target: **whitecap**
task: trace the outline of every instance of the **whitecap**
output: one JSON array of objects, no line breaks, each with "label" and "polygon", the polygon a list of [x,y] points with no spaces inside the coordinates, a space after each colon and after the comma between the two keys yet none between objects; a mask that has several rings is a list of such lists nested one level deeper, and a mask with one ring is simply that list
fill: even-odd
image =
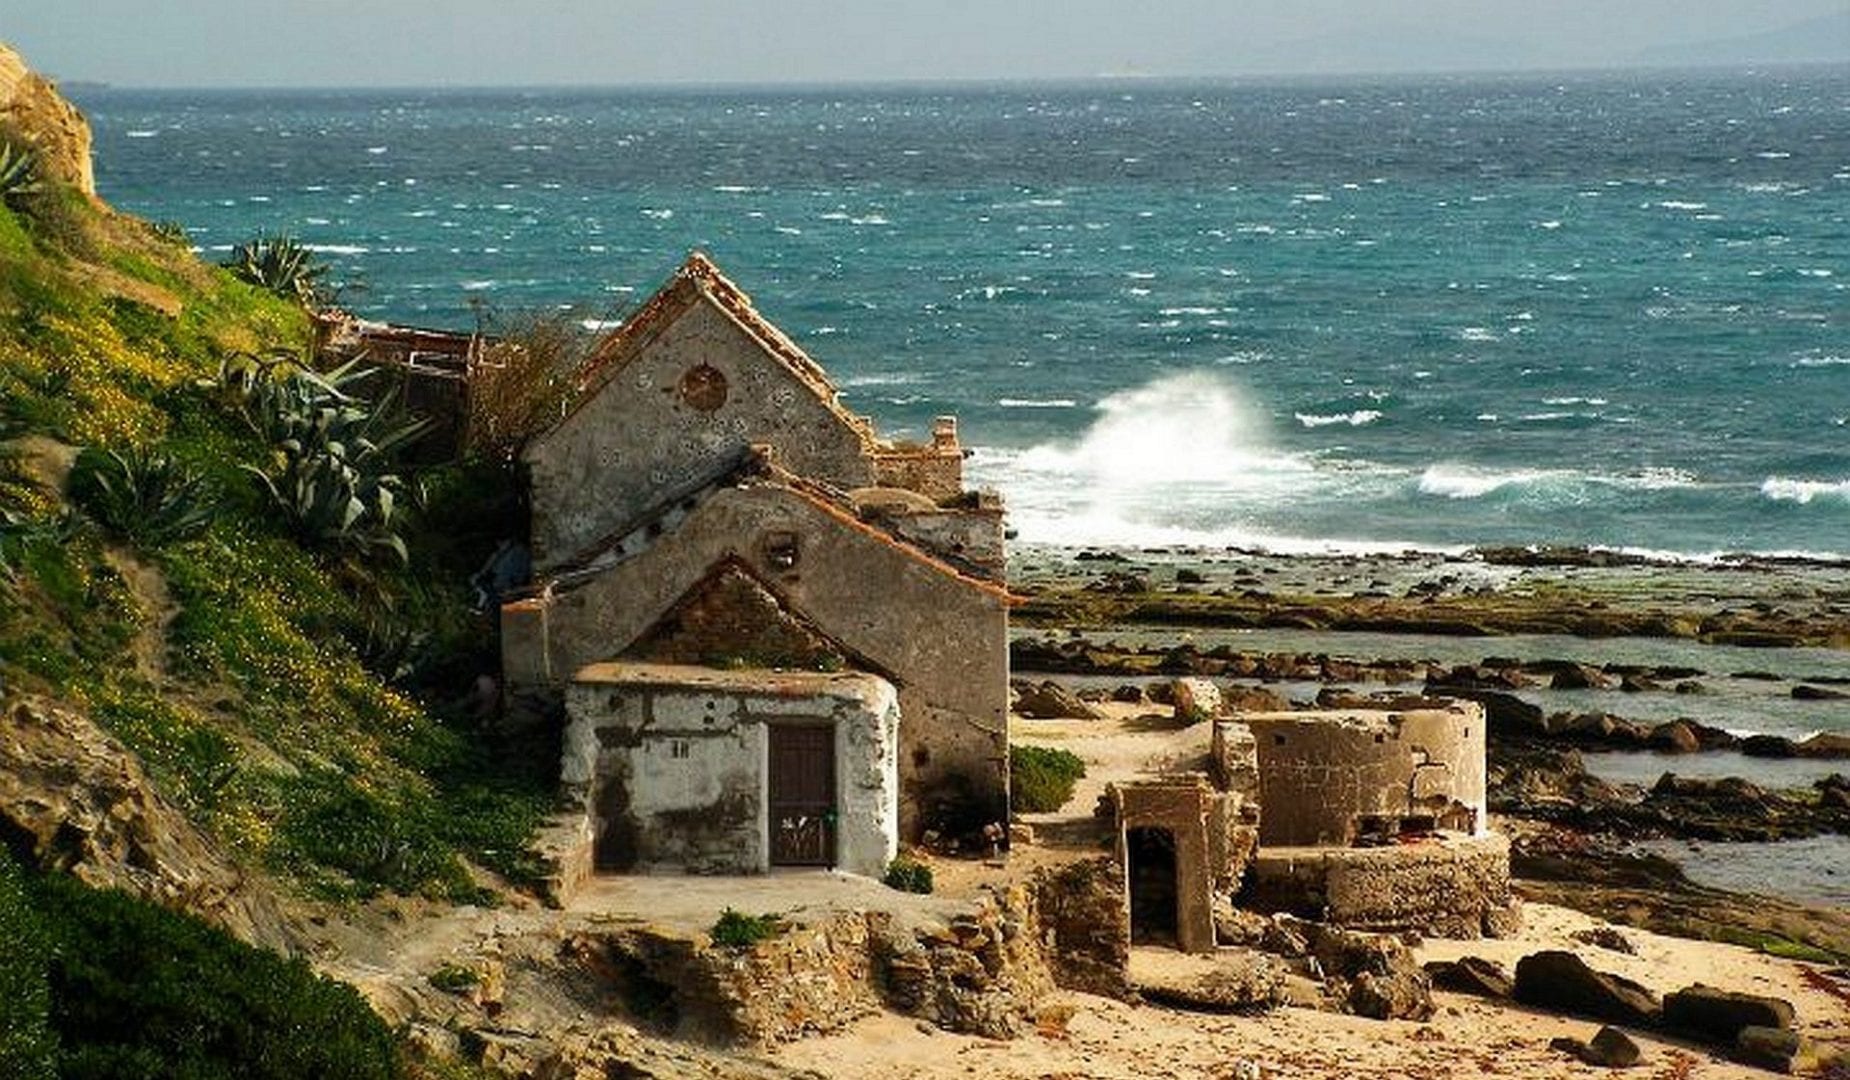
[{"label": "whitecap", "polygon": [[619,328],[624,321],[619,319],[609,320],[603,320],[590,318],[580,320],[581,327],[590,332],[600,332],[613,330]]},{"label": "whitecap", "polygon": [[713,186],[712,190],[717,193],[738,194],[761,192],[767,189],[758,186],[735,184],[723,184]]},{"label": "whitecap", "polygon": [[998,407],[1009,408],[1072,408],[1077,407],[1078,403],[1075,399],[1043,399],[999,398],[995,403]]},{"label": "whitecap", "polygon": [[367,147],[365,152],[372,155],[382,155],[388,152],[389,147],[381,145],[382,146],[375,146]]},{"label": "whitecap", "polygon": [[1562,222],[1559,220],[1552,219],[1543,221],[1537,223],[1537,227],[1546,230],[1556,230],[1562,227]]},{"label": "whitecap", "polygon": [[124,133],[126,138],[140,139],[153,138],[159,135],[159,130],[141,129],[131,130]]},{"label": "whitecap", "polygon": [[1676,210],[1695,211],[1708,210],[1708,204],[1704,202],[1677,200],[1661,200],[1654,205],[1658,208]]},{"label": "whitecap", "polygon": [[466,291],[479,291],[492,290],[498,286],[499,282],[494,279],[479,279],[475,280],[465,280],[460,283],[460,287]]},{"label": "whitecap", "polygon": [[1457,332],[1459,340],[1471,342],[1491,342],[1499,340],[1498,334],[1488,328],[1482,327],[1466,327]]},{"label": "whitecap", "polygon": [[1807,505],[1818,499],[1830,497],[1850,501],[1850,480],[1830,481],[1805,480],[1774,476],[1765,479],[1760,486],[1760,494],[1769,500]]},{"label": "whitecap", "polygon": [[1347,413],[1317,415],[1319,414],[1294,413],[1296,419],[1304,428],[1313,429],[1327,426],[1346,425],[1352,427],[1360,427],[1369,425],[1380,419],[1383,414],[1379,410],[1363,409]]},{"label": "whitecap", "polygon": [[1608,399],[1600,397],[1565,396],[1544,398],[1542,404],[1555,406],[1576,405],[1603,406],[1609,404]]},{"label": "whitecap", "polygon": [[1850,356],[1828,354],[1826,355],[1800,357],[1792,362],[1791,366],[1797,368],[1820,368],[1842,366],[1850,366]]}]

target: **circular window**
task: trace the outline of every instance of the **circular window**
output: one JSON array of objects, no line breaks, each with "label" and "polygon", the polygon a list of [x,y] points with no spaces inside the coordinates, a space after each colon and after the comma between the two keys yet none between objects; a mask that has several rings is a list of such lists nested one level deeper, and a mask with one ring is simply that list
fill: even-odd
[{"label": "circular window", "polygon": [[704,363],[686,371],[680,380],[678,389],[682,401],[692,408],[702,412],[711,412],[721,407],[727,399],[728,385],[725,375],[715,367]]}]

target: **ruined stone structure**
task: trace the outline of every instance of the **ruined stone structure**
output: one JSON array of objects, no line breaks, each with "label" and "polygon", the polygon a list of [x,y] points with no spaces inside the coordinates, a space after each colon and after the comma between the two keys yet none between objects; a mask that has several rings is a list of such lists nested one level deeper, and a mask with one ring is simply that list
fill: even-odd
[{"label": "ruined stone structure", "polygon": [[1239,886],[1257,843],[1256,810],[1239,792],[1215,789],[1201,773],[1179,775],[1109,787],[1107,796],[1118,825],[1118,860],[1125,873],[1131,940],[1170,943],[1187,952],[1211,952],[1215,947],[1214,912],[1217,905],[1228,903]]},{"label": "ruined stone structure", "polygon": [[1474,835],[1483,829],[1486,814],[1485,721],[1480,705],[1449,703],[1437,707],[1395,712],[1292,712],[1243,715],[1240,720],[1251,732],[1255,743],[1260,803],[1265,807],[1260,840],[1265,846],[1351,846],[1443,831]]},{"label": "ruined stone structure", "polygon": [[1460,938],[1513,932],[1517,916],[1509,888],[1508,843],[1486,829],[1485,722],[1477,704],[1436,701],[1424,707],[1399,711],[1287,712],[1220,716],[1208,724],[1207,773],[1184,773],[1110,787],[1107,796],[1126,884],[1126,916],[1133,941],[1171,941],[1186,951],[1212,951],[1216,913],[1236,907],[1266,912],[1285,912],[1364,930],[1416,930]]},{"label": "ruined stone structure", "polygon": [[[599,732],[605,743],[593,776],[578,774],[568,753],[567,783],[584,786],[585,847],[609,864],[734,871],[802,861],[780,846],[787,831],[774,821],[768,841],[718,860],[691,837],[660,839],[653,832],[713,815],[743,823],[766,814],[767,787],[738,758],[773,738],[759,722],[764,695],[790,697],[788,715],[875,728],[888,721],[871,705],[845,720],[837,683],[792,681],[793,671],[851,672],[889,689],[899,709],[897,736],[810,746],[813,762],[782,767],[855,773],[863,746],[892,746],[898,789],[882,788],[894,808],[881,845],[838,831],[823,863],[865,871],[894,840],[932,829],[962,833],[1007,820],[1007,593],[1002,584],[1002,509],[994,497],[964,493],[955,424],[941,419],[928,446],[899,446],[876,439],[870,422],[845,411],[819,366],[753,310],[750,300],[697,253],[626,324],[598,346],[580,377],[586,393],[561,422],[530,445],[537,584],[502,608],[504,676],[517,699],[565,702],[571,733]],[[680,678],[689,694],[712,694],[716,670],[726,671],[723,708],[743,718],[712,753],[693,754],[672,774],[653,769],[659,731],[636,717],[675,698],[670,684]],[[614,661],[676,665],[680,674],[651,673],[645,692],[635,670],[599,666]],[[672,812],[639,838],[638,806]],[[613,748],[645,729],[639,746]]]}]

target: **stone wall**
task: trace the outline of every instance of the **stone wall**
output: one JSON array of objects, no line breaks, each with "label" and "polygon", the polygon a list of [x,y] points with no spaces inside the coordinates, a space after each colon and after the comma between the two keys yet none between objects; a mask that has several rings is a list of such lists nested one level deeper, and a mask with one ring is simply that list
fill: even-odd
[{"label": "stone wall", "polygon": [[1520,926],[1519,905],[1509,888],[1509,846],[1504,836],[1490,834],[1476,837],[1451,836],[1379,848],[1264,848],[1253,862],[1250,887],[1240,896],[1240,906],[1264,912],[1284,912],[1352,928],[1379,931],[1416,930],[1437,936],[1463,938],[1512,935]]},{"label": "stone wall", "polygon": [[755,873],[770,869],[770,823],[767,811],[767,752],[771,725],[794,723],[826,725],[834,732],[836,783],[835,865],[850,872],[878,877],[897,851],[897,698],[891,685],[873,675],[723,671],[667,665],[607,664],[584,669],[568,690],[561,793],[570,811],[591,823],[578,835],[593,838],[600,864],[616,870],[661,870],[697,873]]},{"label": "stone wall", "polygon": [[721,562],[735,559],[791,609],[843,647],[856,667],[878,673],[898,687],[901,716],[901,834],[914,837],[944,814],[962,815],[962,827],[1007,820],[1007,592],[959,573],[864,523],[830,502],[779,482],[764,480],[719,489],[698,501],[678,524],[648,545],[575,585],[504,608],[504,670],[515,693],[530,678],[556,680],[586,665],[621,655]]},{"label": "stone wall", "polygon": [[1395,712],[1305,712],[1242,715],[1256,741],[1262,815],[1260,840],[1263,845],[1329,845],[1346,847],[1363,840],[1389,841],[1402,833],[1440,829],[1476,834],[1486,827],[1485,722],[1480,705],[1457,702],[1446,707]]},{"label": "stone wall", "polygon": [[527,450],[533,489],[532,542],[536,566],[544,570],[573,557],[678,490],[700,483],[755,443],[773,446],[780,463],[798,474],[846,489],[874,483],[870,428],[819,395],[816,387],[767,354],[758,340],[717,304],[703,297],[676,314],[569,417]]},{"label": "stone wall", "polygon": [[[1116,917],[1135,919],[1135,883],[1131,836],[1135,829],[1162,829],[1172,838],[1175,866],[1175,926],[1177,947],[1189,952],[1212,952],[1215,946],[1214,913],[1217,902],[1237,889],[1257,842],[1257,828],[1244,812],[1240,795],[1215,790],[1200,774],[1181,774],[1171,777],[1111,785],[1106,792],[1116,823],[1117,862],[1126,876],[1126,906]],[[1126,931],[1134,941],[1138,929],[1132,924]]]}]

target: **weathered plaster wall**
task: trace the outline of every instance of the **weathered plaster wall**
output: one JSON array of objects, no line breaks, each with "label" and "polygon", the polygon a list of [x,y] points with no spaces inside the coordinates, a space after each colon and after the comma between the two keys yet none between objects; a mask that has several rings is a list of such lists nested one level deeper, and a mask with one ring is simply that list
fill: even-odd
[{"label": "weathered plaster wall", "polygon": [[1480,834],[1485,828],[1485,722],[1480,705],[1458,702],[1446,708],[1385,712],[1309,712],[1250,714],[1241,718],[1255,736],[1262,811],[1260,842],[1264,845],[1323,845],[1347,847],[1366,835],[1389,837],[1403,830],[1440,828]]},{"label": "weathered plaster wall", "polygon": [[[718,306],[703,299],[686,308],[648,343],[593,397],[527,452],[533,487],[533,549],[537,568],[546,569],[581,552],[672,493],[714,473],[752,444],[772,445],[781,464],[795,473],[848,489],[873,483],[870,430],[847,420],[791,371],[764,353],[761,345]],[[684,392],[687,373],[704,365],[719,375],[725,389],[708,377],[704,394]]]},{"label": "weathered plaster wall", "polygon": [[836,866],[849,872],[878,876],[897,851],[898,701],[892,686],[874,675],[724,671],[673,665],[603,664],[583,669],[568,690],[561,784],[568,807],[591,824],[581,835],[601,839],[612,869],[728,873],[761,873],[770,867],[766,760],[771,724],[822,723],[834,731],[837,785]]},{"label": "weathered plaster wall", "polygon": [[778,483],[768,481],[717,490],[700,501],[671,532],[588,580],[545,598],[509,605],[503,667],[516,691],[523,674],[552,676],[620,655],[721,560],[737,559],[796,611],[852,653],[856,664],[878,672],[898,686],[901,715],[901,832],[910,837],[952,811],[969,819],[962,824],[1007,821],[1007,597],[1005,591],[960,576],[833,507]]},{"label": "weathered plaster wall", "polygon": [[928,550],[939,554],[991,580],[1002,581],[1006,571],[1003,513],[997,508],[976,510],[943,510],[894,515],[886,522],[897,535]]}]

